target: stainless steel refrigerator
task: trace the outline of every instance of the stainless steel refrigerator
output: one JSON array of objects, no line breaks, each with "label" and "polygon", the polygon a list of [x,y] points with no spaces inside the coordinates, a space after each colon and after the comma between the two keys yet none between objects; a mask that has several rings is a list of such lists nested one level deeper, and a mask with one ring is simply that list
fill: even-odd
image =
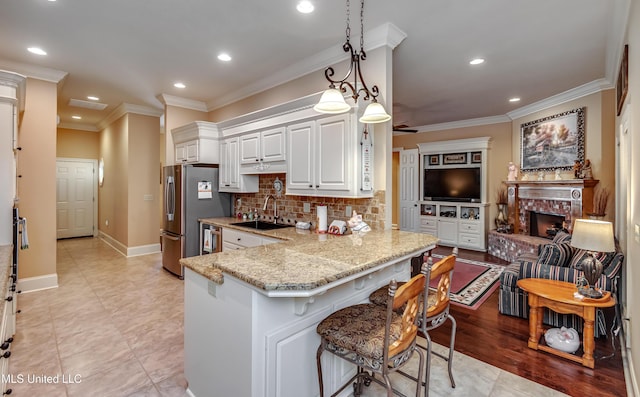
[{"label": "stainless steel refrigerator", "polygon": [[199,254],[199,227],[198,218],[225,217],[231,215],[231,194],[218,192],[218,170],[217,165],[176,165],[163,167],[164,193],[164,208],[162,238],[162,262],[165,269],[182,278],[184,273],[179,262],[180,258],[195,256]]}]

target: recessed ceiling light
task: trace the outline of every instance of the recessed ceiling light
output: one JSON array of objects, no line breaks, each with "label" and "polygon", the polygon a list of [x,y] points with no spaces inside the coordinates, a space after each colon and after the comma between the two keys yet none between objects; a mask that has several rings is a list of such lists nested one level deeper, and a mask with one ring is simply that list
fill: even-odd
[{"label": "recessed ceiling light", "polygon": [[474,58],[476,59],[472,59],[469,63],[472,65],[477,65],[481,64],[485,62],[485,59],[481,58]]},{"label": "recessed ceiling light", "polygon": [[512,97],[514,98],[510,98],[509,101],[510,102],[519,102],[520,100],[520,98],[518,97]]},{"label": "recessed ceiling light", "polygon": [[87,96],[87,99],[94,101],[98,101],[99,99],[99,97],[93,96]]},{"label": "recessed ceiling light", "polygon": [[28,50],[30,52],[37,55],[47,55],[46,51],[38,47],[29,47]]},{"label": "recessed ceiling light", "polygon": [[186,88],[186,85],[180,82],[178,82],[174,84],[174,87],[179,88]]},{"label": "recessed ceiling light", "polygon": [[72,118],[78,120],[82,119],[82,117],[77,115],[73,115]]},{"label": "recessed ceiling light", "polygon": [[314,7],[310,0],[302,0],[300,1],[299,1],[296,7],[297,10],[301,13],[306,13],[304,14],[310,13],[314,11]]},{"label": "recessed ceiling light", "polygon": [[226,62],[231,61],[232,58],[226,53],[221,53],[216,57],[221,61],[222,61]]}]

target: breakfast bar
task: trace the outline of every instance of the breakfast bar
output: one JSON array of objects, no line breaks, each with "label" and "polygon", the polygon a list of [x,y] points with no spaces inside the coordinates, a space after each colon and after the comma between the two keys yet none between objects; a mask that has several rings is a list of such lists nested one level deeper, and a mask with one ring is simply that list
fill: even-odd
[{"label": "breakfast bar", "polygon": [[[322,319],[340,308],[365,301],[371,292],[393,279],[406,280],[411,276],[410,259],[436,247],[437,238],[429,235],[392,230],[334,236],[291,228],[258,233],[283,240],[279,243],[182,259],[181,263],[185,268],[185,376],[188,382],[188,394],[194,396],[314,396],[318,394],[316,351],[319,341],[315,328]],[[325,387],[334,390],[354,373],[354,367],[327,355],[323,361]],[[220,227],[233,227],[223,220],[215,221]]]}]

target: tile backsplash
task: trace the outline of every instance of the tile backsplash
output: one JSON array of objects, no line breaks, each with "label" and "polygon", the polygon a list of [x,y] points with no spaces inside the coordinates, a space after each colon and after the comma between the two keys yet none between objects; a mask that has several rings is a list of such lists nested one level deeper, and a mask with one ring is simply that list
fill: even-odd
[{"label": "tile backsplash", "polygon": [[[253,212],[256,208],[261,218],[268,221],[273,220],[273,200],[269,201],[267,210],[262,210],[266,196],[272,195],[276,198],[279,220],[278,222],[294,224],[298,221],[311,222],[314,228],[316,225],[316,206],[322,204],[328,206],[328,222],[338,219],[347,221],[351,216],[345,215],[348,205],[359,214],[363,214],[363,220],[373,228],[380,230],[384,229],[385,197],[385,191],[375,191],[373,198],[350,198],[316,197],[286,195],[286,174],[260,174],[259,179],[259,193],[240,193],[234,194],[234,214]],[[273,184],[276,178],[280,179],[284,187],[282,193],[277,197]],[[305,203],[309,204],[310,212],[304,212]]]}]

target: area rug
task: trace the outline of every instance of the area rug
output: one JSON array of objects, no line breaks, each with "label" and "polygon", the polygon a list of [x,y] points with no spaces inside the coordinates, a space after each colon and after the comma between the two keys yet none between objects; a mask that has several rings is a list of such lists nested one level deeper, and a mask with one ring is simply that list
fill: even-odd
[{"label": "area rug", "polygon": [[[457,258],[453,275],[451,289],[451,303],[474,310],[475,310],[499,287],[499,277],[506,266],[460,258]],[[433,288],[437,286],[437,280],[433,280],[429,286]],[[441,259],[442,255],[433,255],[434,259]]]}]

